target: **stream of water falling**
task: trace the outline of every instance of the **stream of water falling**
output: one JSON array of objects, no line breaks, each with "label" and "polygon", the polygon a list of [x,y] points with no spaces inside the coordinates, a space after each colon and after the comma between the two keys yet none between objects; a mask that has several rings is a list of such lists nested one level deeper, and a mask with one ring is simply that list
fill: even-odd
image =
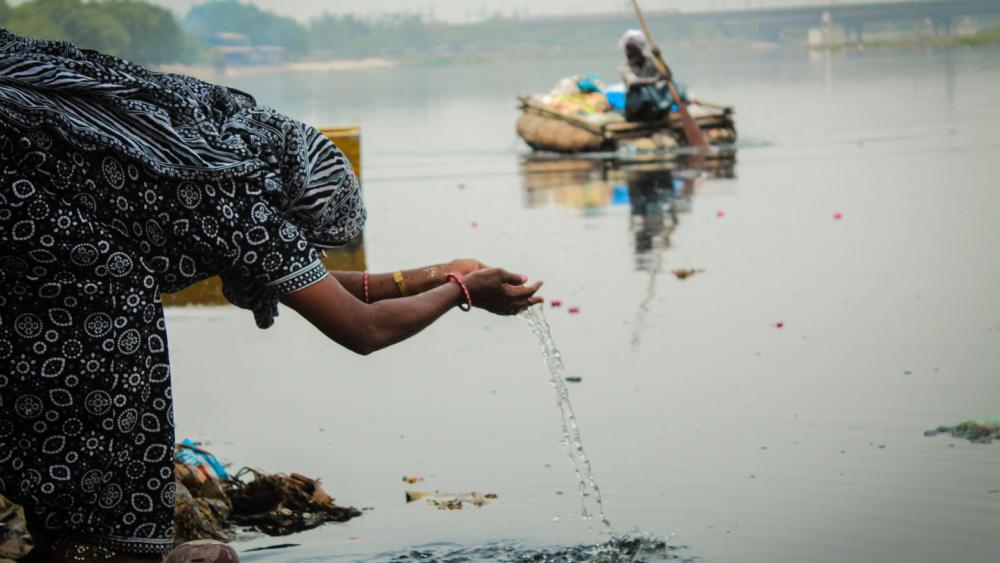
[{"label": "stream of water falling", "polygon": [[562,445],[567,454],[578,480],[578,491],[580,495],[582,507],[582,519],[591,520],[594,512],[587,500],[592,499],[594,507],[609,536],[614,536],[614,531],[605,513],[600,489],[594,477],[590,461],[584,449],[578,424],[574,414],[565,380],[565,367],[560,353],[553,341],[549,325],[545,317],[542,305],[535,305],[518,315],[528,322],[530,328],[539,340],[544,362],[549,371],[551,383],[556,392],[562,428]]}]

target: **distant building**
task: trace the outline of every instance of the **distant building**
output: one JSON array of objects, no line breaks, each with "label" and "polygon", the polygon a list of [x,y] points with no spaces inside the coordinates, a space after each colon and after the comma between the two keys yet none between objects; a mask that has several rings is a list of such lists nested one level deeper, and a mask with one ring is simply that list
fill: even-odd
[{"label": "distant building", "polygon": [[253,45],[247,35],[233,32],[219,32],[203,39],[205,43],[212,47],[221,55],[223,65],[231,66],[275,65],[286,61],[286,50],[283,46],[271,45]]}]

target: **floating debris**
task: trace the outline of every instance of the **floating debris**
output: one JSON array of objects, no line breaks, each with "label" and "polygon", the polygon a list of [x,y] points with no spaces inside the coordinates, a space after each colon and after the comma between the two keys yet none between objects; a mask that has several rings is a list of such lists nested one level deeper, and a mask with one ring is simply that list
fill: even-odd
[{"label": "floating debris", "polygon": [[[318,480],[296,473],[278,473],[270,474],[251,468],[244,468],[231,477],[223,478],[211,477],[199,467],[186,464],[178,459],[175,463],[176,495],[175,508],[175,540],[177,544],[197,539],[232,540],[237,528],[243,528],[273,536],[282,536],[315,528],[329,522],[344,522],[362,514],[354,508],[337,506]],[[189,445],[178,445],[179,449],[193,451],[203,456],[211,454]]]},{"label": "floating debris", "polygon": [[441,510],[460,510],[469,505],[477,507],[481,507],[490,502],[495,500],[499,497],[493,493],[482,493],[476,492],[457,494],[448,493],[412,491],[406,491],[405,496],[406,502],[410,503],[422,500],[426,500],[427,504]]},{"label": "floating debris", "polygon": [[1000,418],[989,418],[991,419],[971,420],[963,422],[953,427],[945,426],[940,426],[933,430],[929,430],[924,433],[925,436],[932,437],[941,434],[947,434],[957,438],[966,439],[973,443],[990,444],[995,439],[1000,440]]},{"label": "floating debris", "polygon": [[578,376],[567,376],[563,378],[565,381],[573,383],[577,383],[582,382],[582,377]]},{"label": "floating debris", "polygon": [[725,217],[725,212],[722,210],[718,210],[716,213],[717,218],[721,218],[720,219]]},{"label": "floating debris", "polygon": [[678,279],[683,280],[687,279],[687,278],[700,273],[704,273],[706,271],[703,269],[676,269],[671,271]]},{"label": "floating debris", "polygon": [[558,308],[562,306],[562,301],[557,299],[552,299],[554,300],[551,300],[550,304],[552,308]]},{"label": "floating debris", "polygon": [[775,323],[775,327],[778,329],[782,329],[785,325],[785,323],[781,321],[779,321]]},{"label": "floating debris", "polygon": [[833,219],[838,221],[842,220],[843,216],[843,214],[842,213],[838,211],[833,214]]},{"label": "floating debris", "polygon": [[407,476],[405,474],[402,478],[402,481],[409,484],[414,484],[426,480],[422,477],[418,476]]},{"label": "floating debris", "polygon": [[571,314],[579,314],[580,312],[580,307],[576,306],[573,306],[568,308],[568,313]]}]

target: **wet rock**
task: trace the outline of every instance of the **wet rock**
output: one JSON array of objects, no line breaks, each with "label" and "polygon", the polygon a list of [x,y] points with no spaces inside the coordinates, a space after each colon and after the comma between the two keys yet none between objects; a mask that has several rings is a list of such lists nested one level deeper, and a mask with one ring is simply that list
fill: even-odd
[{"label": "wet rock", "polygon": [[231,512],[231,507],[226,501],[213,498],[194,498],[188,489],[178,480],[176,484],[177,490],[175,501],[175,544],[201,539],[208,539],[228,542],[233,540],[228,519]]},{"label": "wet rock", "polygon": [[12,502],[0,495],[0,563],[11,563],[26,556],[34,548],[34,543],[28,531],[23,507]]}]

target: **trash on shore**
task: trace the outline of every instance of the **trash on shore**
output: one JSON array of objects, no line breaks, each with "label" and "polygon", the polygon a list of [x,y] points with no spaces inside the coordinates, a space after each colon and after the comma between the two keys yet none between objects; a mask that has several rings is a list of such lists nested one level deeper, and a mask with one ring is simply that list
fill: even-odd
[{"label": "trash on shore", "polygon": [[700,273],[704,273],[706,271],[703,269],[677,269],[670,271],[680,280],[684,280],[690,277]]},{"label": "trash on shore", "polygon": [[176,544],[198,539],[212,539],[222,541],[232,541],[234,533],[240,528],[263,533],[270,536],[281,536],[312,529],[329,522],[344,522],[362,514],[356,508],[336,506],[333,498],[323,489],[318,480],[296,473],[267,473],[251,468],[243,468],[233,476],[222,478],[209,476],[201,465],[190,465],[180,460],[182,449],[217,461],[211,454],[188,444],[178,444],[178,458],[175,462],[176,491],[175,510],[175,540]]},{"label": "trash on shore", "polygon": [[940,434],[948,434],[954,437],[959,438],[966,439],[973,443],[989,444],[995,440],[1000,440],[1000,418],[989,418],[977,420],[969,420],[952,427],[946,426],[940,426],[933,430],[926,431],[924,435],[929,437],[936,436]]},{"label": "trash on shore", "polygon": [[14,503],[0,494],[0,563],[11,563],[27,556],[34,547],[34,543],[28,531],[23,507]]},{"label": "trash on shore", "polygon": [[405,492],[406,503],[411,503],[425,499],[427,505],[432,506],[440,510],[460,510],[469,505],[476,507],[481,507],[490,502],[495,501],[498,497],[496,494],[475,492],[458,494],[434,492],[410,491]]}]

